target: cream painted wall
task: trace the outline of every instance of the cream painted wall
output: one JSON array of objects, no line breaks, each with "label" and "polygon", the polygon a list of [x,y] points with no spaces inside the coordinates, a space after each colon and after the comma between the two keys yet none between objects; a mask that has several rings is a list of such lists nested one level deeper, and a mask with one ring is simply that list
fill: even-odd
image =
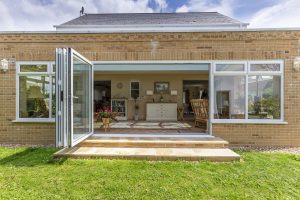
[{"label": "cream painted wall", "polygon": [[[128,98],[128,119],[134,119],[134,100],[130,98],[130,81],[140,81],[140,99],[137,101],[139,106],[139,119],[146,119],[146,103],[154,101],[159,102],[160,98],[160,94],[156,94],[149,96],[146,95],[146,91],[150,90],[154,91],[154,82],[169,82],[170,90],[178,90],[178,96],[173,96],[169,94],[163,95],[164,99],[164,102],[177,102],[178,106],[182,106],[183,80],[208,80],[209,78],[208,73],[180,73],[166,74],[162,73],[158,74],[108,74],[94,73],[94,81],[105,80],[111,80],[111,94],[112,98]],[[120,89],[116,87],[118,83],[123,83],[123,88]]]}]

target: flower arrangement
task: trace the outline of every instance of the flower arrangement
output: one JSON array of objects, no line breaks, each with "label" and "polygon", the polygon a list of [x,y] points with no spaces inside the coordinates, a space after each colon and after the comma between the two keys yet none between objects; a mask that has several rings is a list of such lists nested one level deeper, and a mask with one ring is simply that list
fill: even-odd
[{"label": "flower arrangement", "polygon": [[106,107],[102,107],[102,109],[97,110],[96,114],[97,118],[96,117],[97,121],[102,121],[102,126],[105,130],[106,133],[110,128],[110,124],[112,120],[113,120],[117,121],[116,116],[119,114],[116,112],[112,112],[112,109],[108,106],[104,106]]},{"label": "flower arrangement", "polygon": [[111,107],[110,106],[106,106],[101,109],[97,110],[97,120],[102,120],[100,119],[106,118],[114,120],[116,120],[117,113],[112,111]]}]

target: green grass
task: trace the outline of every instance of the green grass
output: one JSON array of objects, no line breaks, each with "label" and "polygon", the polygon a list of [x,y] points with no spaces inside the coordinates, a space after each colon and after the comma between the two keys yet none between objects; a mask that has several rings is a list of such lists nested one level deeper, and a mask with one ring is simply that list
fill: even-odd
[{"label": "green grass", "polygon": [[186,162],[182,161],[170,162],[157,162],[95,159],[96,160],[81,160],[67,159],[53,160],[52,155],[57,149],[45,148],[20,148],[14,149],[0,148],[0,199],[252,199],[300,199],[300,157],[294,155],[251,152],[239,152],[242,157],[242,162],[226,163],[198,162]]}]

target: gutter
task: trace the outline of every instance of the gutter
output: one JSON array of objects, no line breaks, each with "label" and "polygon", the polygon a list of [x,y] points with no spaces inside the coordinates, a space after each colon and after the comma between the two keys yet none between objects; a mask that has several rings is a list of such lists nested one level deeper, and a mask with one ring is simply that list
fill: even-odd
[{"label": "gutter", "polygon": [[123,28],[123,29],[130,28],[149,28],[168,27],[183,27],[187,28],[204,27],[246,27],[250,24],[248,23],[244,23],[224,24],[221,23],[219,24],[213,23],[215,24],[211,24],[207,23],[209,24],[144,24],[124,25],[63,25],[65,24],[59,25],[55,25],[52,27],[57,28],[101,28],[114,28],[118,29]]},{"label": "gutter", "polygon": [[148,33],[155,32],[205,32],[203,33],[210,32],[264,32],[262,31],[266,32],[287,31],[300,31],[300,27],[294,27],[290,28],[244,28],[226,29],[222,28],[210,29],[209,28],[205,29],[184,29],[186,30],[180,29],[175,29],[163,30],[159,29],[153,30],[143,30],[145,31],[139,30],[118,30],[120,31],[114,30],[107,31],[93,30],[68,30],[40,31],[0,31],[0,34],[84,34],[105,33],[141,33],[150,32]]}]

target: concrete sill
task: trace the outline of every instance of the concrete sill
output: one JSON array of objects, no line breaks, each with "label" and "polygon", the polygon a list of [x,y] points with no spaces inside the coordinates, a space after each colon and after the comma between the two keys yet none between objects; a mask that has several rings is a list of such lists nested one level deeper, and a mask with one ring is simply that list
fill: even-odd
[{"label": "concrete sill", "polygon": [[227,120],[229,121],[225,121],[221,120],[223,121],[212,121],[212,124],[258,124],[265,125],[263,124],[268,125],[268,124],[281,125],[286,125],[289,123],[285,121],[260,121],[262,122],[256,121],[231,121]]},{"label": "concrete sill", "polygon": [[39,120],[35,119],[37,120],[33,120],[29,119],[31,120],[27,119],[25,120],[23,119],[18,119],[11,121],[14,123],[55,123],[55,122],[54,118],[53,120],[48,119],[46,120]]}]

